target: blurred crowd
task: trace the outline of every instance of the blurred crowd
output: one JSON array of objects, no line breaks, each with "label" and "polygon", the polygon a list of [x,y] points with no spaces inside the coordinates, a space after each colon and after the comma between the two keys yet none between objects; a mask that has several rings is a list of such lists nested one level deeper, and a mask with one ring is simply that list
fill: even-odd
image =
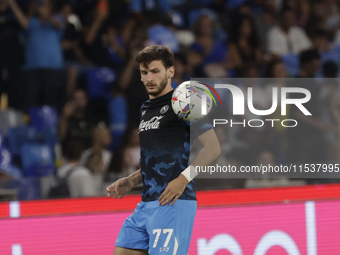
[{"label": "blurred crowd", "polygon": [[[70,169],[74,173],[69,177],[71,197],[104,195],[105,183],[127,175],[139,168],[139,146],[138,131],[140,106],[148,97],[141,81],[135,57],[140,50],[149,45],[160,44],[168,46],[175,54],[175,75],[172,81],[173,88],[191,78],[257,78],[261,77],[282,79],[290,77],[309,78],[338,78],[340,61],[340,2],[336,0],[120,0],[0,0],[0,57],[1,133],[0,140],[1,156],[0,187],[7,188],[11,180],[21,187],[28,186],[29,177],[40,176],[38,195],[27,196],[27,192],[22,194],[22,199],[46,197],[49,183],[46,167],[31,165],[23,157],[24,149],[14,146],[18,127],[25,126],[26,133],[21,135],[33,146],[30,151],[38,151],[38,144],[46,145],[51,156],[51,163],[59,176],[65,176]],[[222,142],[222,162],[234,164],[258,164],[262,162],[277,164],[292,162],[340,162],[339,139],[340,109],[338,83],[307,83],[313,97],[307,107],[312,113],[312,117],[306,118],[296,109],[290,109],[289,115],[300,122],[298,127],[288,131],[281,127],[266,129],[236,128],[217,131]],[[48,131],[34,127],[32,108],[42,112],[51,109],[56,116]],[[254,103],[258,108],[269,109],[271,102],[267,91],[273,84],[259,88],[259,95]],[[268,184],[231,180],[230,188],[238,188]],[[25,176],[25,184],[17,180]],[[277,87],[288,85],[275,83]],[[13,116],[19,120],[14,123]],[[42,149],[42,155],[48,153]]]}]

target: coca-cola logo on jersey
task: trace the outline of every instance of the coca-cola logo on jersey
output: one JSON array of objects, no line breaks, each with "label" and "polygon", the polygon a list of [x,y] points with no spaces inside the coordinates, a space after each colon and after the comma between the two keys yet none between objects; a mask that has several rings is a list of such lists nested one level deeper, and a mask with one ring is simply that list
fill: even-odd
[{"label": "coca-cola logo on jersey", "polygon": [[147,121],[142,120],[140,123],[139,128],[139,132],[140,132],[152,129],[159,129],[160,121],[164,116],[154,116],[154,117]]}]

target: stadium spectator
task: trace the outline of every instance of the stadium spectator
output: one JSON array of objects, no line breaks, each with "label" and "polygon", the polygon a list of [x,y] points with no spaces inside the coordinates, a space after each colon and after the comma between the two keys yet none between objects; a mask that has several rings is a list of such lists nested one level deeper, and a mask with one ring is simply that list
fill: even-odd
[{"label": "stadium spectator", "polygon": [[140,147],[139,142],[138,127],[134,127],[128,129],[125,134],[121,141],[120,146],[116,149],[111,161],[109,169],[110,173],[110,179],[113,181],[127,176],[134,172],[140,168],[140,161],[139,163],[140,155]]},{"label": "stadium spectator", "polygon": [[60,3],[58,4],[62,5],[58,7],[66,22],[65,29],[62,41],[62,46],[65,63],[65,69],[67,73],[65,88],[66,97],[70,97],[74,92],[78,84],[79,77],[84,76],[89,67],[94,66],[93,62],[88,59],[82,49],[82,25],[80,20],[78,16],[73,12],[72,5],[66,1],[64,4]]},{"label": "stadium spectator", "polygon": [[301,0],[298,2],[297,11],[297,25],[302,28],[305,28],[307,25],[312,14],[312,8],[311,1],[307,0]]},{"label": "stadium spectator", "polygon": [[233,32],[231,38],[229,45],[229,51],[230,61],[232,64],[234,69],[238,70],[239,74],[246,64],[252,63],[258,66],[262,65],[264,60],[263,57],[263,53],[259,44],[257,35],[253,19],[249,16],[241,16],[237,22]]},{"label": "stadium spectator", "polygon": [[[269,173],[266,173],[261,176],[262,178],[251,179],[247,179],[245,182],[245,188],[271,187],[288,186],[297,186],[304,185],[307,183],[303,180],[289,180],[289,175],[286,174],[288,173],[275,173],[271,172],[271,173],[267,172]],[[261,166],[259,165],[263,166],[274,167],[278,165],[272,152],[267,150],[262,150],[258,155],[256,165]]]},{"label": "stadium spectator", "polygon": [[331,61],[327,61],[322,65],[323,77],[326,78],[333,78],[333,79],[338,77],[339,75],[339,68],[337,64],[337,63]]},{"label": "stadium spectator", "polygon": [[[57,170],[57,175],[61,178],[65,178],[68,174],[67,181],[71,197],[76,197],[97,196],[100,194],[98,189],[93,175],[90,170],[85,167],[80,165],[81,156],[85,148],[83,142],[79,139],[72,139],[65,141],[62,145],[62,150],[64,158],[66,159],[66,163]],[[69,173],[70,170],[73,173]]]},{"label": "stadium spectator", "polygon": [[269,52],[275,54],[280,55],[293,54],[297,54],[303,50],[307,49],[311,47],[311,43],[305,32],[300,28],[296,26],[296,22],[293,10],[288,7],[281,9],[279,21],[279,25],[275,26],[269,31],[268,36],[268,48]]},{"label": "stadium spectator", "polygon": [[109,130],[103,121],[93,128],[92,135],[92,147],[84,151],[80,161],[80,165],[85,167],[91,171],[96,182],[98,190],[102,190],[105,195],[105,190],[102,186],[105,176],[107,172],[110,161],[111,161],[112,153],[107,149],[111,142],[111,136]]},{"label": "stadium spectator", "polygon": [[191,49],[186,55],[187,68],[188,76],[191,77],[202,77],[203,73],[202,69],[204,57],[203,53],[201,53]]},{"label": "stadium spectator", "polygon": [[[291,107],[290,114],[290,118],[297,120],[298,124],[297,126],[288,130],[289,151],[288,155],[290,162],[301,163],[305,163],[307,162],[314,163],[326,162],[329,158],[329,145],[326,139],[326,132],[330,131],[334,128],[322,119],[321,113],[322,114],[320,98],[320,88],[314,79],[299,79],[299,83],[295,85],[298,87],[307,89],[311,94],[311,98],[308,102],[304,103],[304,107],[312,114],[308,116],[303,113],[295,106]],[[320,56],[315,48],[301,52],[300,57],[300,71],[299,78],[314,78],[320,66]]]},{"label": "stadium spectator", "polygon": [[22,108],[24,106],[20,103],[23,101],[22,81],[20,79],[22,75],[21,70],[21,66],[24,62],[23,51],[22,45],[20,43],[18,34],[20,27],[13,14],[9,6],[9,0],[0,1],[0,68],[0,97],[2,93],[7,93],[9,106],[18,109]]},{"label": "stadium spectator", "polygon": [[324,0],[320,1],[313,1],[313,14],[317,17],[315,18],[319,19],[323,29],[329,32],[333,32],[338,28],[340,19],[339,12],[339,7],[336,0]]},{"label": "stadium spectator", "polygon": [[[61,38],[64,21],[61,15],[53,15],[52,0],[44,0],[39,2],[35,1],[31,4],[34,16],[28,17],[21,9],[15,0],[9,0],[9,4],[16,18],[25,31],[26,38],[25,51],[25,85],[26,83],[25,96],[26,101],[25,110],[28,111],[30,107],[36,106],[42,104],[57,107],[59,103],[59,96],[61,92],[63,79],[62,78],[63,58],[61,46]],[[42,94],[42,100],[40,100],[40,94]]]},{"label": "stadium spectator", "polygon": [[228,50],[224,42],[220,41],[214,39],[213,34],[214,29],[213,26],[213,20],[207,15],[201,15],[197,20],[194,27],[194,32],[196,37],[196,41],[191,46],[191,50],[195,51],[203,56],[202,66],[202,70],[204,70],[204,67],[211,64],[219,65],[225,69],[229,68],[227,56]]},{"label": "stadium spectator", "polygon": [[335,127],[332,131],[327,133],[327,138],[330,144],[330,157],[332,162],[338,163],[340,160],[340,103],[339,99],[340,97],[339,82],[338,78],[339,68],[336,62],[328,61],[322,65],[323,75],[324,77],[321,89],[321,102],[322,102],[320,106],[322,110],[322,117],[326,123]]},{"label": "stadium spectator", "polygon": [[111,138],[110,133],[107,127],[103,121],[93,128],[92,135],[92,147],[88,149],[83,153],[80,164],[87,167],[89,169],[95,174],[102,174],[107,171],[108,165],[111,159],[111,152],[106,149],[111,144]]},{"label": "stadium spectator", "polygon": [[175,53],[179,53],[180,49],[179,41],[175,35],[174,31],[171,28],[172,24],[171,20],[164,20],[162,23],[162,14],[154,11],[155,12],[151,12],[148,16],[148,21],[150,22],[150,26],[148,28],[148,40],[149,38],[151,44],[153,44],[164,45],[168,47]]},{"label": "stadium spectator", "polygon": [[317,49],[309,49],[304,51],[299,55],[300,71],[298,78],[314,78],[317,72],[320,67],[321,62],[320,61],[320,55]]},{"label": "stadium spectator", "polygon": [[280,59],[276,59],[272,61],[268,63],[268,64],[266,67],[266,72],[265,77],[268,78],[277,78],[275,79],[283,78],[287,78],[287,74],[288,75],[284,64]]},{"label": "stadium spectator", "polygon": [[253,13],[250,14],[254,22],[258,37],[259,43],[263,52],[268,52],[267,37],[269,31],[276,23],[276,14],[277,2],[274,0],[267,0],[262,3],[262,11]]},{"label": "stadium spectator", "polygon": [[[277,108],[270,116],[266,117],[270,119],[275,119],[280,120],[273,123],[273,128],[266,129],[267,136],[265,138],[268,146],[274,154],[277,163],[285,163],[287,159],[286,160],[287,136],[287,128],[279,123],[287,117],[281,115],[281,98],[279,95],[277,102]],[[282,88],[287,86],[287,72],[284,64],[281,60],[277,59],[272,61],[267,65],[265,77],[268,79],[264,80],[265,84],[265,94],[268,99],[266,109],[270,108],[272,104],[273,93],[273,89],[276,88],[280,96]],[[286,108],[287,114],[289,114],[290,106],[291,105],[287,105]]]},{"label": "stadium spectator", "polygon": [[129,55],[128,60],[120,77],[118,81],[118,85],[123,92],[126,96],[127,101],[128,105],[128,122],[127,126],[139,126],[139,112],[140,108],[143,103],[148,97],[144,87],[140,83],[140,72],[135,62],[135,58],[138,52],[143,46],[147,38],[146,33],[145,26],[140,26],[136,28],[136,37],[132,39],[132,40],[129,46]]},{"label": "stadium spectator", "polygon": [[185,81],[190,79],[190,76],[188,75],[187,68],[187,62],[186,58],[184,54],[179,54],[175,55],[174,65],[176,72],[172,80],[172,87],[175,88],[180,84]]},{"label": "stadium spectator", "polygon": [[[325,63],[329,61],[332,61],[340,65],[340,46],[331,47],[328,33],[324,30],[320,29],[315,31],[315,33],[311,36],[312,38],[313,44],[314,46],[318,51],[320,55],[321,61],[323,63]],[[317,77],[318,76],[322,76],[322,71],[320,67]]]},{"label": "stadium spectator", "polygon": [[170,7],[169,2],[166,0],[131,0],[130,3],[130,12],[140,21],[144,21],[149,17],[150,13],[159,13],[161,17],[165,18],[168,14]]},{"label": "stadium spectator", "polygon": [[108,51],[109,47],[109,43],[108,30],[109,25],[110,9],[109,2],[106,0],[99,0],[97,4],[92,13],[90,21],[84,22],[84,26],[83,30],[84,34],[84,50],[88,58],[96,65],[101,66],[111,67],[115,64],[111,59]]},{"label": "stadium spectator", "polygon": [[315,32],[315,33],[311,35],[311,40],[312,38],[313,45],[318,51],[321,54],[325,52],[328,52],[330,49],[329,43],[328,36],[325,30],[320,29],[316,31]]},{"label": "stadium spectator", "polygon": [[[111,20],[111,24],[115,27],[124,27],[129,21],[131,14],[130,16],[129,4],[130,6],[130,1],[124,0],[116,0],[114,1],[109,1],[110,5],[110,16],[115,18],[112,18]],[[125,27],[123,31],[123,32],[126,31]]]},{"label": "stadium spectator", "polygon": [[64,107],[59,120],[58,129],[58,137],[61,142],[69,139],[74,138],[82,139],[84,143],[87,148],[91,147],[92,131],[98,121],[93,113],[89,107],[88,103],[88,99],[85,90],[77,89],[74,94],[71,100],[66,103]]}]

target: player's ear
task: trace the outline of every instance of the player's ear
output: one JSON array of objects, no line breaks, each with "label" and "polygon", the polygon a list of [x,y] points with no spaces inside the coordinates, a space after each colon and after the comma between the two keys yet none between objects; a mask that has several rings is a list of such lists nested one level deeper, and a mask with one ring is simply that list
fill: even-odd
[{"label": "player's ear", "polygon": [[168,74],[168,78],[172,78],[174,76],[175,70],[174,66],[172,66],[167,69]]}]

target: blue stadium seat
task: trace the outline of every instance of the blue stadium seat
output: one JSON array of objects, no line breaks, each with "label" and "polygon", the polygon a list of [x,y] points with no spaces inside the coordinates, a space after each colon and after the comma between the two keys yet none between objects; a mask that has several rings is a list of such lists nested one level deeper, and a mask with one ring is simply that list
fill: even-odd
[{"label": "blue stadium seat", "polygon": [[57,125],[58,121],[58,115],[56,109],[52,107],[46,106],[42,106],[40,107],[34,107],[30,108],[29,112],[31,121],[30,125],[34,128],[39,132],[43,131],[45,129],[55,129]]},{"label": "blue stadium seat", "polygon": [[229,9],[235,9],[239,7],[245,3],[246,3],[246,0],[232,0],[230,1],[226,1],[226,4]]},{"label": "blue stadium seat", "polygon": [[36,144],[24,144],[21,148],[21,155],[23,170],[25,176],[32,176],[36,177],[47,176],[54,174],[55,170],[54,162],[53,157],[53,153],[51,149],[48,145],[42,144]]},{"label": "blue stadium seat", "polygon": [[90,99],[103,98],[109,100],[110,96],[110,88],[111,84],[115,81],[116,77],[115,73],[112,69],[104,67],[96,67],[98,68],[93,68],[88,70],[87,73],[87,91]]},{"label": "blue stadium seat", "polygon": [[128,116],[127,115],[127,102],[125,97],[123,96],[116,96],[110,100],[109,105],[110,128],[110,131],[113,139],[111,144],[110,149],[114,149],[115,148],[119,145],[120,141],[120,140],[126,129]]},{"label": "blue stadium seat", "polygon": [[28,143],[34,143],[39,141],[39,138],[37,132],[34,128],[27,126],[18,126],[20,127],[15,127],[10,129],[7,136],[8,149],[13,155],[14,156],[20,156],[20,149],[23,144]]},{"label": "blue stadium seat", "polygon": [[18,195],[17,195],[19,200],[27,200],[40,199],[41,197],[41,192],[40,179],[36,177],[26,177],[28,178],[24,178],[16,180],[11,180],[7,182],[5,188],[8,189],[17,189],[18,191]]},{"label": "blue stadium seat", "polygon": [[44,142],[44,144],[48,145],[53,152],[55,148],[55,146],[59,141],[57,135],[56,128],[54,129],[44,129],[41,133],[42,138]]}]

